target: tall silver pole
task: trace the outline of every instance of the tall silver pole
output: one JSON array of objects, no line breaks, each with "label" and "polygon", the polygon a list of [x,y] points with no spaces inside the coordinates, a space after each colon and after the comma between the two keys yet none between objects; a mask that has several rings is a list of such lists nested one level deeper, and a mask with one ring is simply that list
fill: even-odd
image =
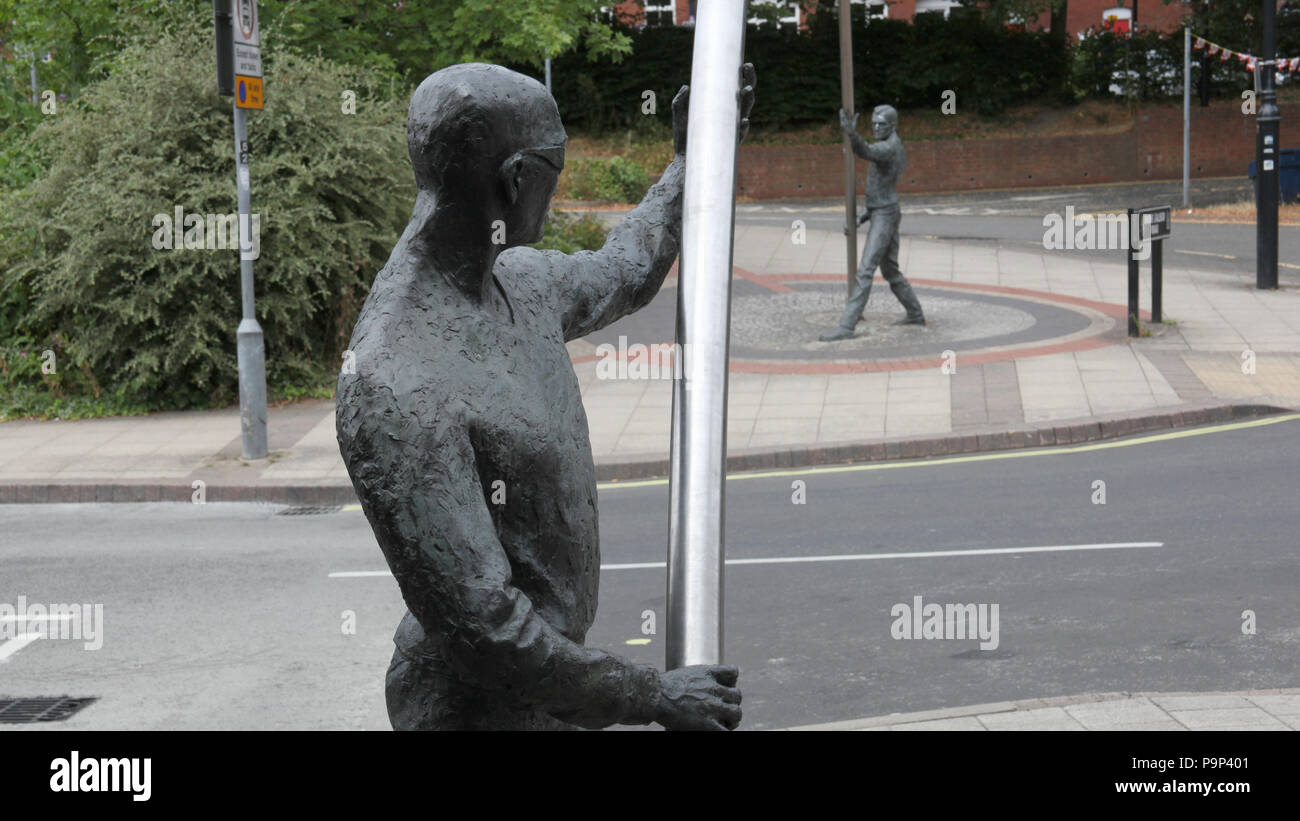
[{"label": "tall silver pole", "polygon": [[1191,41],[1190,28],[1184,27],[1184,89],[1183,100],[1184,104],[1183,119],[1183,208],[1190,207],[1190,93]]},{"label": "tall silver pole", "polygon": [[248,148],[245,110],[234,105],[234,124],[240,233],[241,292],[242,318],[237,331],[237,359],[238,363],[242,454],[247,459],[265,458],[268,454],[267,417],[267,401],[263,331],[255,317],[253,261],[244,249],[253,247],[252,238],[244,232],[251,230]]},{"label": "tall silver pole", "polygon": [[667,599],[667,668],[722,662],[723,651],[724,486],[725,482],[727,379],[740,80],[745,30],[745,0],[710,0],[698,7],[694,42],[688,120],[682,249],[678,288],[677,335],[685,359],[674,388]]},{"label": "tall silver pole", "polygon": [[545,60],[545,85],[549,93],[552,91],[551,58],[547,57]]},{"label": "tall silver pole", "polygon": [[[851,139],[847,134],[843,136],[845,200],[847,275],[847,285],[849,293],[853,291],[857,266],[856,176],[855,157],[853,153]],[[839,0],[839,30],[842,107],[851,119],[854,115],[853,65],[852,50],[851,23],[849,0]]]},{"label": "tall silver pole", "polygon": [[34,53],[30,55],[30,80],[32,95],[32,101],[33,105],[39,105],[40,101],[39,96],[38,76],[37,72],[36,57]]}]

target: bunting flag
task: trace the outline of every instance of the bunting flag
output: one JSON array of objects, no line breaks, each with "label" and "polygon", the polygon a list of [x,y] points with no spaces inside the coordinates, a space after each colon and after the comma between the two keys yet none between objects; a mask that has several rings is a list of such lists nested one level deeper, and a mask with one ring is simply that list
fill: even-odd
[{"label": "bunting flag", "polygon": [[[1219,55],[1220,62],[1225,62],[1234,57],[1250,71],[1254,72],[1259,64],[1259,58],[1253,55],[1237,52],[1209,41],[1202,37],[1193,35],[1194,39],[1193,49],[1206,51],[1207,56]],[[1275,70],[1281,72],[1300,72],[1300,57],[1287,58],[1279,57],[1275,60]]]}]

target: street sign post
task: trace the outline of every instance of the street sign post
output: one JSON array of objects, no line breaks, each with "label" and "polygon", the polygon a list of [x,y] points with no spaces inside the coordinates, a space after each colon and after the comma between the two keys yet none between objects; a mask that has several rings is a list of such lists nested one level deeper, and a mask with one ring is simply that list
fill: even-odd
[{"label": "street sign post", "polygon": [[235,88],[235,104],[237,108],[262,110],[263,105],[259,23],[256,0],[235,0],[236,7],[232,18],[233,52],[233,65]]},{"label": "street sign post", "polygon": [[[242,318],[237,330],[237,355],[239,383],[242,456],[248,459],[265,458],[268,454],[267,409],[264,336],[255,314],[253,256],[254,241],[250,234],[253,227],[249,178],[249,144],[247,132],[246,108],[262,109],[262,83],[257,9],[255,0],[234,0],[236,7],[231,15],[230,0],[214,0],[219,90],[232,89],[234,98],[233,117],[240,241],[241,289]],[[234,72],[231,79],[224,75],[227,67]]]},{"label": "street sign post", "polygon": [[1135,251],[1142,242],[1151,243],[1152,276],[1151,297],[1151,319],[1153,324],[1162,322],[1162,279],[1163,241],[1171,235],[1172,206],[1155,206],[1128,210],[1128,229],[1130,234],[1127,253],[1128,271],[1128,337],[1137,337],[1141,335],[1139,320],[1139,261]]}]

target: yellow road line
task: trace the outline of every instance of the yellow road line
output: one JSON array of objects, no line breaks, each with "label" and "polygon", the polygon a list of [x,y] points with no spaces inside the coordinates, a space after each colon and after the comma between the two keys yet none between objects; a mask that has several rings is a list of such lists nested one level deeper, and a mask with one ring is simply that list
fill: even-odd
[{"label": "yellow road line", "polygon": [[[814,475],[948,465],[984,461],[1082,453],[1160,442],[1271,425],[1300,419],[1300,412],[1250,420],[1142,436],[1124,440],[1020,450],[1014,450],[922,460],[895,461],[802,468],[772,471],[736,473],[727,475],[727,481]],[[667,477],[655,479],[597,483],[598,490],[610,490],[668,485]],[[343,506],[342,511],[361,511],[361,505],[352,504]]]},{"label": "yellow road line", "polygon": [[[828,474],[864,471],[948,465],[982,461],[1082,453],[1151,443],[1270,425],[1300,419],[1300,412],[1187,430],[1174,431],[1122,440],[1028,450],[1017,450],[949,457],[919,461],[897,461],[790,469],[786,470],[728,474],[728,481]],[[667,478],[621,482],[607,482],[598,484],[598,490],[659,486],[668,484]]]}]

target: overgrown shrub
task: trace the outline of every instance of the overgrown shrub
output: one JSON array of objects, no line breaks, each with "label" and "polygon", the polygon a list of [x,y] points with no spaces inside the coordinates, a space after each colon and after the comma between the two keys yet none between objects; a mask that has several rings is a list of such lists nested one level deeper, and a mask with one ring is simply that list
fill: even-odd
[{"label": "overgrown shrub", "polygon": [[[238,394],[234,331],[240,319],[239,250],[155,250],[155,215],[233,213],[236,206],[231,102],[215,94],[210,19],[197,18],[144,32],[110,63],[108,78],[84,88],[78,99],[44,120],[29,139],[50,159],[48,173],[0,201],[0,346],[23,340],[38,347],[59,339],[65,357],[59,372],[83,373],[104,395],[128,397],[153,407],[192,407],[233,401]],[[405,102],[389,96],[386,77],[365,70],[275,50],[276,37],[265,37],[266,110],[249,114],[252,210],[261,216],[260,258],[255,261],[257,316],[265,331],[268,378],[273,387],[316,381],[322,369],[335,370],[368,287],[406,222],[415,191],[405,152]],[[355,114],[342,113],[343,92],[356,92]],[[17,377],[0,377],[0,390],[31,386]]]},{"label": "overgrown shrub", "polygon": [[552,210],[548,217],[542,241],[532,247],[558,250],[564,253],[572,253],[582,250],[595,250],[603,246],[608,232],[602,221],[588,213],[577,216],[562,211]]},{"label": "overgrown shrub", "polygon": [[571,160],[566,170],[569,178],[566,182],[565,194],[573,199],[626,203],[638,203],[651,185],[647,171],[634,161],[618,156],[608,158],[582,158]]}]

